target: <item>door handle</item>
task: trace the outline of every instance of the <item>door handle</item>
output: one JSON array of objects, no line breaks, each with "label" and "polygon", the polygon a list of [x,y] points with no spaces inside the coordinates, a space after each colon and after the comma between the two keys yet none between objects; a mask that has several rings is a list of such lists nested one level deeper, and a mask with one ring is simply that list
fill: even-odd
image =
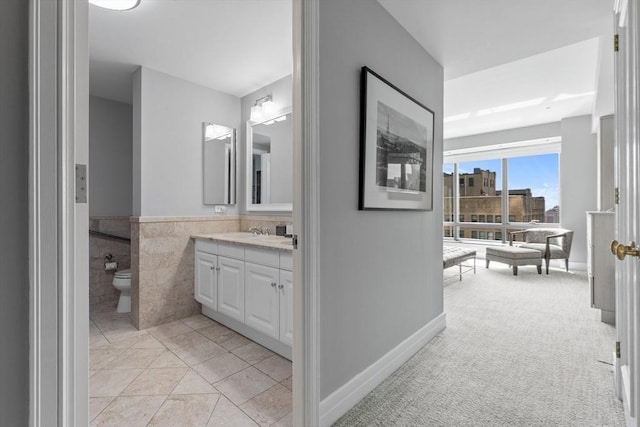
[{"label": "door handle", "polygon": [[611,242],[611,250],[612,254],[617,256],[618,259],[622,261],[627,255],[631,256],[640,257],[640,248],[636,248],[635,242],[631,241],[630,245],[626,246],[615,240]]}]

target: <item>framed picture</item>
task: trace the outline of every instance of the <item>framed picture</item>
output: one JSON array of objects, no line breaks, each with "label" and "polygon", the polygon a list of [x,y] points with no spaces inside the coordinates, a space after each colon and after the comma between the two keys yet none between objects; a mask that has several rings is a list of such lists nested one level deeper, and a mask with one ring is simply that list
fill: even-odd
[{"label": "framed picture", "polygon": [[361,73],[361,105],[359,210],[420,210],[429,211],[433,209],[433,159],[434,137],[434,112],[400,90],[367,67],[363,67]]}]

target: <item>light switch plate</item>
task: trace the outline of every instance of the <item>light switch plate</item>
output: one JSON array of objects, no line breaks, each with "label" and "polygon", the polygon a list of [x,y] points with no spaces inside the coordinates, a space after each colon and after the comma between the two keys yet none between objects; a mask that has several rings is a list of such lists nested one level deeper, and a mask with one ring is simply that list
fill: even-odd
[{"label": "light switch plate", "polygon": [[83,164],[76,164],[75,170],[76,186],[76,203],[87,203],[87,166]]}]

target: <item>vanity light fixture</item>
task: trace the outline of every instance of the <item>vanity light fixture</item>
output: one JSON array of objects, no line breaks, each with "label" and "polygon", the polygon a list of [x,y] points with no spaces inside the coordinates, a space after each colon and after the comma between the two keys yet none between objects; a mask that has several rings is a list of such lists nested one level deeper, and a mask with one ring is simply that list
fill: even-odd
[{"label": "vanity light fixture", "polygon": [[251,108],[250,121],[255,122],[260,122],[266,118],[269,118],[276,110],[276,104],[272,100],[272,95],[267,95],[257,99],[253,107]]},{"label": "vanity light fixture", "polygon": [[210,123],[208,123],[205,128],[205,140],[217,139],[225,139],[229,134],[229,129],[223,126],[218,125]]},{"label": "vanity light fixture", "polygon": [[141,0],[89,0],[89,4],[90,3],[96,6],[112,10],[123,11],[129,10],[133,9],[139,5]]}]

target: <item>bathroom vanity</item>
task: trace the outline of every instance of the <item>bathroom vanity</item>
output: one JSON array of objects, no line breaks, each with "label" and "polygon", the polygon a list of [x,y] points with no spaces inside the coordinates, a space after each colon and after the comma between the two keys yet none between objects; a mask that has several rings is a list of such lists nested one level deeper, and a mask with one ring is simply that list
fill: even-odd
[{"label": "bathroom vanity", "polygon": [[293,331],[293,264],[291,239],[277,236],[254,235],[250,233],[226,233],[228,234],[192,235],[195,240],[195,299],[202,304],[202,313],[207,316],[291,360]]}]

